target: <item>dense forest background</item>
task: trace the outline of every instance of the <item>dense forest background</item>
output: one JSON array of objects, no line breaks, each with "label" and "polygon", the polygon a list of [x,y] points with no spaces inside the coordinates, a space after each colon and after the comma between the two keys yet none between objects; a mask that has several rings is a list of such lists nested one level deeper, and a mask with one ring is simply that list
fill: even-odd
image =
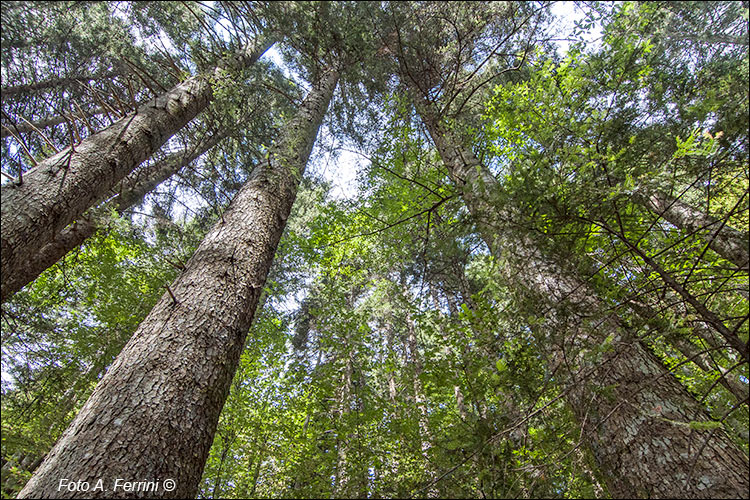
[{"label": "dense forest background", "polygon": [[[564,7],[578,16],[574,25],[554,2],[2,2],[2,498],[65,496],[507,498],[748,497],[748,114],[748,2],[577,2]],[[161,481],[159,490],[142,493],[60,491],[59,479]],[[356,182],[342,191],[341,179],[356,170]],[[164,490],[165,479],[176,480],[175,491]]]}]

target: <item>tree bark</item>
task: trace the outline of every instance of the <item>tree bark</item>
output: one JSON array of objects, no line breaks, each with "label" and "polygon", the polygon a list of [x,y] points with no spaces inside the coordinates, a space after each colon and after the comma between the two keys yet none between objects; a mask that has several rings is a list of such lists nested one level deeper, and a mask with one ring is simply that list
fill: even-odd
[{"label": "tree bark", "polygon": [[[89,481],[92,486],[101,478],[107,491],[87,491],[86,497],[158,497],[191,498],[195,496],[223,406],[277,246],[296,195],[298,185],[338,79],[338,71],[326,70],[292,119],[287,124],[281,140],[261,165],[257,166],[220,221],[212,228],[187,264],[185,271],[170,287],[131,338],[77,416],[18,498],[81,497],[80,493],[58,490],[60,479]],[[112,491],[117,478],[127,481],[159,481],[157,489],[149,491]],[[176,488],[166,492],[167,480],[173,480]]]},{"label": "tree bark", "polygon": [[[539,344],[553,364],[560,365],[568,375],[567,400],[580,422],[594,456],[606,478],[611,496],[629,498],[648,496],[669,498],[748,497],[748,458],[721,429],[706,430],[711,423],[703,408],[668,370],[631,335],[588,285],[542,254],[528,236],[512,238],[497,229],[510,214],[497,209],[490,200],[498,182],[455,133],[446,127],[430,103],[416,95],[415,103],[444,163],[478,225],[481,235],[495,256],[502,261],[506,277],[533,304],[549,304],[549,308],[537,315],[544,317],[547,337]],[[596,349],[602,344],[609,345],[609,352]]]},{"label": "tree bark", "polygon": [[[0,283],[4,284],[16,270],[22,258],[52,241],[59,232],[88,209],[104,199],[108,191],[137,167],[209,104],[213,96],[210,75],[198,75],[183,82],[164,94],[139,107],[136,112],[123,118],[111,126],[43,161],[23,178],[22,184],[5,184],[0,190],[2,196],[1,211],[2,234],[0,238]],[[270,46],[270,42],[264,42],[260,48],[240,54],[223,62],[216,71],[218,75],[223,65],[238,68],[253,64]]]},{"label": "tree bark", "polygon": [[750,239],[747,232],[742,232],[724,224],[724,222],[667,194],[654,190],[637,192],[633,197],[635,201],[649,209],[679,228],[697,234],[705,234],[709,247],[721,256],[747,272],[750,267],[749,263],[750,259]]},{"label": "tree bark", "polygon": [[[0,301],[4,302],[26,285],[34,280],[45,270],[53,265],[69,252],[77,248],[105,224],[92,208],[72,224],[61,231],[53,240],[42,247],[19,258],[14,272],[3,281],[0,290]],[[111,206],[120,214],[140,201],[159,184],[169,178],[185,166],[189,164],[229,135],[226,130],[216,134],[196,146],[170,155],[164,159],[126,177],[113,191],[118,194],[111,201]]]}]

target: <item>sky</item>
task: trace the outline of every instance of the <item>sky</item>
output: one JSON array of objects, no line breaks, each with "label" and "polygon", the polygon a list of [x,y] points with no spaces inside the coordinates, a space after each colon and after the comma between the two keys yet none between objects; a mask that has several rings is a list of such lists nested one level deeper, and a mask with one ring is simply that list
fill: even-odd
[{"label": "sky", "polygon": [[[350,150],[340,150],[337,159],[328,157],[312,161],[308,168],[308,172],[320,175],[333,186],[329,196],[335,200],[350,199],[355,197],[357,190],[357,172],[364,165],[362,156]],[[557,20],[553,26],[555,41],[561,54],[567,53],[570,43],[566,36],[573,31],[575,22],[584,18],[584,12],[578,9],[573,1],[559,1],[554,4],[551,11]],[[273,46],[264,56],[282,69],[287,77],[294,79],[284,64],[280,52]],[[599,28],[594,28],[586,39],[592,43],[597,44],[602,32]],[[318,138],[317,144],[330,142],[326,135],[326,131],[322,128]]]}]

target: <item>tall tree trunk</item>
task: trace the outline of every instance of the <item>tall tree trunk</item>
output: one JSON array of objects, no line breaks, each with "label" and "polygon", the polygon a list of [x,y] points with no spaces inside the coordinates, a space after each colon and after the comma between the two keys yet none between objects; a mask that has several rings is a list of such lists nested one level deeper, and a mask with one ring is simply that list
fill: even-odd
[{"label": "tall tree trunk", "polygon": [[[90,209],[80,218],[60,232],[52,241],[36,251],[28,253],[20,258],[14,272],[4,280],[0,289],[0,301],[4,302],[26,285],[37,278],[42,272],[54,264],[70,251],[76,249],[106,223],[97,213],[96,209]],[[224,130],[195,146],[170,155],[156,163],[131,174],[113,189],[117,196],[109,203],[120,214],[140,201],[159,184],[169,178],[185,166],[192,162],[228,136],[228,131]]]},{"label": "tall tree trunk", "polygon": [[747,272],[750,267],[749,262],[749,253],[750,239],[747,232],[743,232],[728,226],[722,221],[665,193],[655,190],[642,190],[633,196],[634,200],[657,214],[680,229],[700,234],[705,233],[709,248]]},{"label": "tall tree trunk", "polygon": [[[171,286],[136,331],[78,415],[18,497],[22,498],[75,497],[81,494],[58,489],[60,478],[88,481],[93,485],[100,478],[109,491],[88,491],[87,497],[160,497],[191,498],[196,494],[221,410],[228,393],[264,284],[319,128],[339,78],[336,69],[324,71],[294,117],[287,124],[281,140],[261,165],[257,166],[220,221],[211,229],[187,264],[185,271]],[[140,492],[112,491],[117,478],[133,481],[160,481],[156,491]],[[175,480],[175,490],[165,491],[166,480]]]},{"label": "tall tree trunk", "polygon": [[[0,239],[0,283],[4,284],[16,270],[22,257],[52,241],[57,234],[86,210],[104,199],[108,191],[129,174],[207,106],[213,97],[211,79],[215,75],[198,75],[183,82],[164,94],[139,107],[136,112],[123,118],[111,126],[43,161],[23,178],[23,183],[3,185],[0,191],[2,196],[0,213],[2,228]],[[223,62],[217,70],[217,74],[225,64],[240,68],[252,64],[266,51],[272,42],[263,42],[259,48],[239,54]]]},{"label": "tall tree trunk", "polygon": [[[349,419],[345,418],[351,411],[354,388],[353,382],[355,361],[355,348],[351,339],[351,333],[347,333],[344,341],[343,350],[345,357],[343,371],[341,375],[341,383],[338,398],[338,407],[335,413],[338,421],[336,440],[336,451],[337,455],[334,481],[331,498],[352,498],[353,487],[350,475],[349,458],[348,459],[350,444],[352,440],[352,434],[348,432],[349,428]],[[347,304],[349,308],[353,308],[356,296],[356,290],[352,290],[348,297]],[[343,436],[342,431],[347,431]]]},{"label": "tall tree trunk", "polygon": [[[388,368],[387,376],[388,380],[389,400],[394,407],[397,403],[397,394],[398,396],[397,386],[395,378],[395,365],[393,369]],[[386,359],[394,354],[393,340],[393,326],[390,321],[385,327],[386,341],[386,353],[387,351]]]},{"label": "tall tree trunk", "polygon": [[[536,304],[549,303],[548,311],[539,311],[552,335],[539,344],[553,363],[566,367],[569,378],[567,400],[577,416],[594,455],[606,478],[611,494],[616,497],[748,497],[748,458],[721,429],[707,430],[712,425],[703,408],[665,367],[632,336],[586,283],[567,273],[556,263],[542,254],[528,235],[514,238],[496,230],[511,213],[502,213],[490,203],[497,181],[453,131],[449,131],[428,101],[416,96],[415,103],[446,167],[479,225],[480,233],[496,257],[505,263],[506,278]],[[607,342],[613,349],[599,356],[593,354],[595,348]]]},{"label": "tall tree trunk", "polygon": [[[263,460],[264,455],[266,451],[268,444],[268,437],[265,433],[262,438],[262,446],[255,452],[254,456],[254,467],[253,476],[251,482],[251,487],[248,496],[250,498],[254,498],[255,492],[257,488],[259,480],[260,475],[260,471]],[[248,464],[248,469],[253,464]]]},{"label": "tall tree trunk", "polygon": [[413,388],[415,404],[419,413],[418,418],[419,434],[421,442],[420,447],[424,459],[425,475],[427,480],[430,485],[426,493],[428,498],[439,498],[439,493],[433,482],[435,478],[435,473],[433,469],[429,451],[432,447],[433,438],[429,428],[428,414],[423,385],[420,377],[423,371],[423,364],[417,341],[415,324],[407,311],[406,319],[407,337],[406,350],[413,377]]}]

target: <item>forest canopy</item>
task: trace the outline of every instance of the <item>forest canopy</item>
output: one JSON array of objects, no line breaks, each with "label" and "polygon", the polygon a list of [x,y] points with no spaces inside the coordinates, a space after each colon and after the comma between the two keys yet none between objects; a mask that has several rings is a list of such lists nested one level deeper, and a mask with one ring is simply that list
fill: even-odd
[{"label": "forest canopy", "polygon": [[2,498],[748,498],[750,225],[748,3],[736,1],[602,2],[5,1],[0,4],[2,270]]}]

